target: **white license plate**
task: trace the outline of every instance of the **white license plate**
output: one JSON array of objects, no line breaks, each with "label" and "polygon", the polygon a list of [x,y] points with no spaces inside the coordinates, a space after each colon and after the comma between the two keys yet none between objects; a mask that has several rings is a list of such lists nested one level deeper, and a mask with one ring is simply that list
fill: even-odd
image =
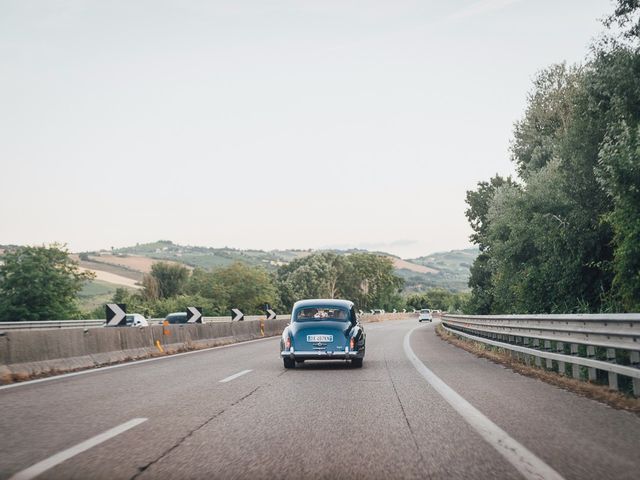
[{"label": "white license plate", "polygon": [[307,342],[311,343],[318,342],[332,342],[333,340],[333,335],[307,335]]}]

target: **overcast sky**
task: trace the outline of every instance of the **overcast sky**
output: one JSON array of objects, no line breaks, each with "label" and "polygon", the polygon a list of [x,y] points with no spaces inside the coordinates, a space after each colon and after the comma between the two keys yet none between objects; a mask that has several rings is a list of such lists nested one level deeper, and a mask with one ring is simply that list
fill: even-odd
[{"label": "overcast sky", "polygon": [[408,258],[469,246],[470,229],[465,218],[465,191],[496,173],[513,174],[508,148],[513,124],[522,114],[535,72],[559,61],[582,61],[592,40],[604,29],[598,20],[613,9],[610,0],[393,0],[65,1],[0,0],[0,244],[66,243],[74,251],[118,247],[162,239],[190,245],[263,249],[353,247],[384,250]]}]

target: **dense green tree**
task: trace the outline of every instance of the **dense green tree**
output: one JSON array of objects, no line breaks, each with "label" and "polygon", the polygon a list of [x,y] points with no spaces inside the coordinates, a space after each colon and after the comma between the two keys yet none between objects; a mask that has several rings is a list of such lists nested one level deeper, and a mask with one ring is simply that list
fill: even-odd
[{"label": "dense green tree", "polygon": [[468,308],[473,312],[480,314],[486,314],[491,313],[493,306],[493,289],[492,280],[490,243],[487,237],[489,226],[488,214],[496,191],[503,186],[508,186],[515,189],[521,188],[510,177],[506,178],[496,175],[487,182],[483,181],[478,183],[478,189],[471,191],[467,191],[466,200],[468,207],[465,213],[474,233],[470,236],[470,240],[479,246],[480,252],[470,269],[469,285],[472,290]]},{"label": "dense green tree", "polygon": [[57,245],[46,247],[19,247],[12,251],[5,252],[0,269],[0,320],[6,321],[33,320],[55,320],[76,318],[79,314],[76,302],[77,295],[86,280],[93,278],[92,274],[80,271],[76,263],[70,257],[65,247]]},{"label": "dense green tree", "polygon": [[470,207],[467,214],[474,232],[472,240],[480,246],[481,253],[471,270],[472,295],[467,308],[478,313],[623,310],[627,311],[640,309],[640,115],[640,3],[636,0],[618,0],[616,9],[606,22],[625,28],[620,37],[607,37],[594,46],[591,57],[580,67],[553,66],[541,72],[535,82],[524,117],[515,126],[512,156],[522,182],[521,187],[499,185],[491,191],[488,184],[466,196]]},{"label": "dense green tree", "polygon": [[256,314],[261,313],[261,307],[267,303],[278,309],[278,293],[273,279],[266,270],[262,268],[249,266],[243,263],[237,262],[228,267],[217,270],[214,272],[216,280],[221,287],[221,291],[225,292],[227,304],[227,311],[232,308],[238,308],[246,314]]},{"label": "dense green tree", "polygon": [[354,253],[346,256],[343,274],[338,281],[338,289],[344,298],[354,301],[359,308],[366,310],[373,308],[381,308],[387,310],[401,307],[403,303],[400,293],[404,284],[403,279],[395,275],[393,261],[388,257],[370,253]]},{"label": "dense green tree", "polygon": [[169,298],[177,295],[184,292],[183,291],[189,276],[189,271],[185,266],[173,263],[163,262],[157,262],[152,265],[150,275],[147,279],[145,285],[146,295],[150,298]]},{"label": "dense green tree", "polygon": [[395,275],[392,260],[384,256],[368,253],[357,253],[341,255],[330,252],[323,252],[297,259],[287,265],[281,267],[278,272],[278,286],[283,306],[290,308],[295,301],[306,298],[344,298],[354,301],[360,309],[383,308],[388,310],[401,307],[403,303],[399,293],[403,283],[402,279]]}]

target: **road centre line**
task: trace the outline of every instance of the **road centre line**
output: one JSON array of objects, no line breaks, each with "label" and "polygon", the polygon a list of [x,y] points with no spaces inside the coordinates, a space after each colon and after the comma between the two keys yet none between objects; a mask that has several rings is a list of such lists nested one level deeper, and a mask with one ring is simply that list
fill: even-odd
[{"label": "road centre line", "polygon": [[40,383],[76,376],[100,372],[113,369],[126,367],[139,364],[163,360],[215,350],[229,348],[263,341],[279,339],[280,336],[269,337],[261,338],[208,348],[158,357],[147,359],[132,361],[119,364],[95,368],[91,368],[84,370],[38,379],[14,383],[0,386],[0,390],[2,390]]},{"label": "road centre line", "polygon": [[147,418],[135,418],[131,420],[113,428],[60,452],[21,471],[13,475],[9,480],[29,480],[34,478],[46,471],[71,458],[120,434],[148,420]]},{"label": "road centre line", "polygon": [[528,480],[563,480],[562,476],[552,468],[514,439],[473,406],[424,365],[422,361],[415,355],[410,345],[411,334],[421,326],[416,326],[405,335],[403,343],[405,354],[409,360],[426,381],[461,415],[470,426],[492,446]]},{"label": "road centre line", "polygon": [[252,371],[251,369],[247,370],[244,370],[240,372],[225,378],[219,381],[219,383],[225,383],[233,380],[248,373]]}]

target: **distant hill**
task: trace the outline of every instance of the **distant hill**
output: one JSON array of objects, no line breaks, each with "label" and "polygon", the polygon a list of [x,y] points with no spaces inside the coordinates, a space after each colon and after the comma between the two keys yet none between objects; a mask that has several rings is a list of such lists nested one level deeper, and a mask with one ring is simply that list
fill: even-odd
[{"label": "distant hill", "polygon": [[[179,245],[167,240],[162,240],[118,249],[79,253],[73,255],[82,268],[96,272],[100,287],[104,290],[105,284],[135,288],[141,281],[144,274],[149,272],[154,262],[161,261],[173,262],[185,265],[190,268],[212,269],[227,266],[235,262],[241,262],[254,266],[261,266],[270,271],[275,272],[279,266],[316,252],[312,250],[241,250],[227,247],[221,248]],[[442,288],[452,291],[462,291],[469,290],[467,284],[470,267],[478,254],[477,248],[435,253],[427,256],[406,260],[384,252],[370,252],[389,257],[393,261],[397,274],[405,280],[405,292],[420,291],[431,288]],[[343,254],[367,251],[353,248],[353,250],[330,250],[336,253]],[[0,252],[8,246],[0,246]]]},{"label": "distant hill", "polygon": [[453,291],[468,291],[468,280],[470,273],[470,268],[479,253],[478,249],[474,247],[466,249],[435,253],[430,255],[407,260],[409,263],[423,266],[438,271],[434,274],[427,274],[421,275],[415,272],[411,272],[406,270],[399,270],[398,274],[405,278],[405,290],[412,291],[420,291],[430,288],[443,288]]}]

